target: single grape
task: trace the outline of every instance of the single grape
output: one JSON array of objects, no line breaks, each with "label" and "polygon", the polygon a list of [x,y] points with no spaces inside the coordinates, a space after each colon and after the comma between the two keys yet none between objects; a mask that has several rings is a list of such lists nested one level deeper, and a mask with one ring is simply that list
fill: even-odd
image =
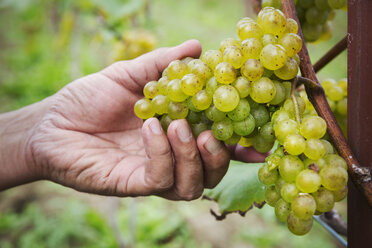
[{"label": "single grape", "polygon": [[169,100],[168,96],[160,95],[158,95],[154,97],[151,102],[152,107],[156,114],[162,115],[163,114],[167,113],[168,109]]},{"label": "single grape", "polygon": [[158,93],[163,95],[167,95],[167,88],[168,84],[170,81],[166,75],[165,77],[161,77],[158,81],[157,85]]},{"label": "single grape", "polygon": [[211,129],[212,129],[212,132],[215,138],[219,140],[223,140],[223,141],[228,139],[232,136],[234,132],[232,122],[230,119],[226,118],[223,120],[218,122],[214,122]]},{"label": "single grape", "polygon": [[260,134],[266,141],[271,142],[275,141],[275,136],[273,128],[271,124],[271,122],[268,122],[260,128],[259,132]]},{"label": "single grape", "polygon": [[322,139],[320,140],[325,148],[326,154],[332,154],[334,153],[334,149],[331,143],[328,141],[324,139]]},{"label": "single grape", "polygon": [[275,184],[275,183],[278,178],[279,177],[278,172],[276,169],[272,170],[269,170],[267,164],[265,164],[259,169],[258,173],[258,177],[261,182],[266,185],[271,185]]},{"label": "single grape", "polygon": [[347,114],[347,98],[345,98],[341,99],[341,100],[337,102],[337,112],[341,115],[346,116]]},{"label": "single grape", "polygon": [[182,91],[181,86],[181,80],[179,79],[174,79],[169,82],[167,88],[167,94],[170,100],[176,102],[182,102],[186,100],[188,96]]},{"label": "single grape", "polygon": [[146,83],[145,87],[144,85],[143,93],[145,97],[145,98],[150,99],[154,98],[159,93],[157,83],[157,81],[151,81],[147,83]]},{"label": "single grape", "polygon": [[192,97],[192,103],[195,107],[195,108],[199,110],[203,110],[208,109],[212,102],[212,97],[208,94],[206,90],[201,90],[193,96]]},{"label": "single grape", "polygon": [[[283,109],[289,113],[295,114],[295,106],[293,102],[292,98],[288,98],[284,103],[283,105]],[[304,112],[306,108],[306,104],[304,100],[301,97],[297,96],[296,97],[297,102],[299,109],[300,114],[301,116]]]},{"label": "single grape", "polygon": [[202,123],[198,123],[192,124],[190,125],[191,129],[192,132],[194,137],[198,137],[201,133],[207,130],[208,130],[208,125],[206,123],[200,122]]},{"label": "single grape", "polygon": [[282,187],[280,192],[282,197],[286,202],[291,203],[293,200],[300,192],[297,188],[295,183],[285,183]]},{"label": "single grape", "polygon": [[164,131],[167,132],[167,130],[169,126],[172,121],[172,119],[166,114],[164,115],[162,115],[160,119],[160,123]]},{"label": "single grape", "polygon": [[267,7],[273,7],[277,9],[281,9],[281,4],[280,0],[262,0],[261,3],[262,8]]},{"label": "single grape", "polygon": [[240,42],[233,38],[227,38],[223,40],[222,40],[219,46],[219,51],[222,53],[224,53],[225,49],[232,46],[239,47],[240,47]]},{"label": "single grape", "polygon": [[347,186],[345,186],[345,187],[339,190],[334,191],[330,191],[333,193],[334,197],[334,201],[337,202],[341,201],[342,200],[347,196],[348,190]]},{"label": "single grape", "polygon": [[340,9],[346,6],[347,4],[347,0],[328,0],[328,2],[329,6],[333,9]]},{"label": "single grape", "polygon": [[253,82],[252,81],[251,89],[251,93],[250,95],[252,99],[258,103],[267,103],[271,101],[275,96],[276,92],[276,89],[274,84],[273,81],[266,77],[263,77],[258,80]]},{"label": "single grape", "polygon": [[303,34],[306,40],[312,42],[317,40],[321,35],[323,30],[322,25],[318,24],[316,25],[310,24],[306,22],[306,23],[302,26]]},{"label": "single grape", "polygon": [[271,70],[276,70],[284,66],[287,60],[287,55],[286,51],[283,47],[278,45],[268,44],[261,51],[260,56],[260,60],[263,66],[268,69]]},{"label": "single grape", "polygon": [[214,93],[213,98],[213,103],[216,107],[218,109],[223,112],[229,112],[233,110],[238,104],[240,100],[240,99],[239,95],[237,91],[233,86],[227,85],[223,85],[218,88]]},{"label": "single grape", "polygon": [[254,117],[255,121],[257,127],[261,127],[267,123],[269,121],[270,117],[269,113],[264,105],[260,105],[254,106],[251,105],[251,110],[250,112],[253,117]]},{"label": "single grape", "polygon": [[291,206],[294,214],[297,217],[304,220],[311,219],[315,212],[316,208],[316,203],[313,197],[309,194],[301,193],[293,199]]},{"label": "single grape", "polygon": [[189,110],[185,102],[175,102],[171,101],[168,106],[168,114],[170,118],[174,120],[179,119],[183,119],[187,117]]},{"label": "single grape", "polygon": [[235,68],[230,64],[227,62],[224,62],[220,63],[216,66],[214,74],[217,81],[222,84],[229,84],[233,82],[236,78],[237,76],[237,72]]},{"label": "single grape", "polygon": [[278,193],[280,194],[281,192],[282,187],[283,187],[286,182],[282,177],[279,177],[275,183],[275,187]]},{"label": "single grape", "polygon": [[286,222],[287,219],[289,214],[291,211],[291,205],[282,199],[280,199],[276,202],[275,207],[275,214],[278,219],[282,222]]},{"label": "single grape", "polygon": [[224,120],[226,117],[226,113],[219,110],[213,105],[207,109],[205,110],[205,114],[208,119],[214,122],[216,122]]},{"label": "single grape", "polygon": [[322,142],[318,139],[308,139],[306,142],[306,146],[304,152],[305,155],[309,158],[313,160],[317,160],[324,156],[325,154],[325,148]]},{"label": "single grape", "polygon": [[253,59],[249,59],[242,65],[241,70],[241,74],[247,78],[248,80],[253,81],[260,79],[262,77],[264,70],[264,68],[259,60]]},{"label": "single grape", "polygon": [[223,57],[222,53],[218,50],[208,50],[202,55],[201,60],[205,63],[213,70],[214,70],[217,65],[223,61]]},{"label": "single grape", "polygon": [[284,35],[279,39],[279,44],[283,46],[285,49],[287,53],[287,55],[291,57],[298,53],[301,50],[302,46],[302,40],[300,36],[294,33],[288,33]]},{"label": "single grape", "polygon": [[284,142],[285,139],[288,135],[293,134],[298,134],[299,132],[299,128],[297,122],[291,119],[286,119],[277,123],[274,127],[275,134],[277,138],[280,142]]},{"label": "single grape", "polygon": [[337,86],[339,86],[342,90],[344,94],[344,96],[347,96],[347,79],[342,79],[337,82]]},{"label": "single grape", "polygon": [[155,114],[155,112],[149,99],[144,98],[137,101],[134,106],[134,111],[136,116],[142,119],[147,119],[153,117]]},{"label": "single grape", "polygon": [[314,6],[306,10],[305,17],[305,18],[307,22],[308,23],[316,25],[317,24],[323,24],[327,21],[328,17],[328,11],[323,11]]},{"label": "single grape", "polygon": [[334,191],[339,190],[345,187],[347,183],[348,177],[347,171],[344,169],[340,167],[336,166],[327,166],[320,171],[321,180],[322,184],[326,189]]},{"label": "single grape", "polygon": [[[276,35],[270,34],[264,34],[261,39],[262,45],[260,46],[267,46],[265,45],[271,44],[276,45],[274,44],[278,44],[278,39]],[[259,55],[258,53],[258,57],[259,59]],[[262,49],[262,47],[261,48],[260,52]]]},{"label": "single grape", "polygon": [[202,90],[203,86],[203,82],[199,79],[199,77],[194,74],[187,74],[182,78],[181,83],[181,88],[183,92],[184,93],[189,96],[193,96],[201,90]]},{"label": "single grape", "polygon": [[248,117],[240,121],[233,121],[233,126],[234,132],[241,136],[246,136],[252,133],[255,128],[255,120],[252,115],[249,114]]},{"label": "single grape", "polygon": [[278,9],[275,9],[265,14],[260,18],[258,20],[265,34],[266,33],[270,33],[275,35],[279,35],[285,32],[286,28],[286,18],[284,14]]},{"label": "single grape", "polygon": [[281,159],[278,169],[279,167],[279,172],[282,178],[287,182],[293,182],[295,181],[297,176],[304,168],[303,162],[297,157],[292,155],[286,155]]},{"label": "single grape", "polygon": [[312,194],[313,197],[316,202],[317,207],[317,211],[322,212],[327,212],[332,210],[335,202],[333,193],[324,188],[320,188],[320,189]]},{"label": "single grape", "polygon": [[246,22],[241,25],[240,26],[237,33],[241,41],[249,38],[255,38],[259,39],[262,37],[263,33],[263,31],[260,25],[253,21],[249,22]]},{"label": "single grape", "polygon": [[246,97],[250,94],[251,90],[251,85],[250,81],[248,81],[246,77],[241,76],[237,78],[236,79],[231,85],[238,91],[240,98],[244,98]]},{"label": "single grape", "polygon": [[294,234],[297,235],[304,235],[310,231],[312,227],[313,223],[313,219],[311,218],[307,220],[303,220],[299,218],[292,212],[288,215],[287,222],[288,229]]},{"label": "single grape", "polygon": [[201,121],[201,114],[200,112],[196,112],[189,110],[189,112],[186,118],[186,120],[187,120],[189,124],[193,124],[200,123]]},{"label": "single grape", "polygon": [[327,128],[326,122],[321,117],[317,116],[309,116],[311,117],[304,118],[300,126],[300,133],[307,139],[313,138],[315,139],[319,139],[323,137],[325,135]]},{"label": "single grape", "polygon": [[288,120],[292,118],[291,117],[289,113],[283,109],[281,108],[274,113],[271,118],[271,122],[273,126],[275,132],[276,125],[280,122],[284,120]]},{"label": "single grape", "polygon": [[187,65],[189,73],[194,74],[198,77],[204,82],[208,80],[209,78],[213,76],[213,72],[211,68],[209,68],[209,66],[201,60],[199,59],[195,59],[191,61]]},{"label": "single grape", "polygon": [[[274,153],[274,154],[269,155],[265,160],[269,167],[269,170],[271,170],[278,167],[280,163],[281,158],[282,157],[278,155]],[[270,142],[269,140],[268,142]]]},{"label": "single grape", "polygon": [[181,61],[185,63],[186,65],[191,61],[195,59],[191,57],[184,57]]},{"label": "single grape", "polygon": [[320,170],[326,166],[327,166],[326,161],[322,158],[321,158],[318,160],[312,160],[308,158],[306,158],[303,162],[305,166],[305,168],[316,168],[314,169],[318,168]]},{"label": "single grape", "polygon": [[265,192],[265,200],[269,205],[274,207],[276,202],[280,199],[280,195],[276,190],[274,185],[272,185],[268,187]]},{"label": "single grape", "polygon": [[167,75],[170,80],[176,79],[180,79],[189,72],[186,64],[183,61],[177,60],[174,61],[172,61],[168,66],[167,71]]},{"label": "single grape", "polygon": [[278,81],[274,80],[273,81],[274,85],[276,89],[276,93],[275,96],[269,103],[273,105],[277,105],[281,103],[285,100],[286,95],[285,89],[282,83]]},{"label": "single grape", "polygon": [[342,168],[346,170],[347,170],[347,165],[344,159],[338,155],[336,154],[328,154],[324,156],[325,163],[329,166],[337,166]]},{"label": "single grape", "polygon": [[259,134],[255,136],[253,140],[253,146],[255,150],[261,153],[265,153],[269,152],[272,148],[274,144],[274,142],[271,142],[266,140]]},{"label": "single grape", "polygon": [[344,94],[342,88],[337,85],[333,85],[333,86],[326,89],[325,90],[326,95],[332,100],[334,101],[338,101],[342,99],[344,96]]},{"label": "single grape", "polygon": [[314,171],[309,169],[305,169],[298,174],[296,180],[296,185],[298,189],[305,193],[312,193],[318,190],[321,184],[321,179],[318,173]]},{"label": "single grape", "polygon": [[188,97],[186,101],[186,106],[187,104],[188,109],[194,112],[199,112],[202,110],[197,109],[194,105],[192,101],[192,97]]},{"label": "single grape", "polygon": [[234,145],[238,143],[241,137],[241,136],[235,133],[233,133],[233,135],[228,139],[224,141],[225,144],[230,145]]},{"label": "single grape", "polygon": [[207,94],[213,95],[215,91],[220,85],[217,81],[215,77],[211,77],[207,82],[205,88],[205,90],[209,93]]},{"label": "single grape", "polygon": [[249,102],[245,99],[240,99],[239,103],[235,109],[231,111],[227,114],[229,118],[233,121],[239,121],[243,120],[249,116],[250,112],[250,107]]},{"label": "single grape", "polygon": [[[241,44],[241,50],[245,59],[259,59],[261,50],[263,48],[261,43],[258,39],[254,38],[250,38],[243,40],[243,42]],[[263,38],[265,36],[264,34]]]},{"label": "single grape", "polygon": [[243,54],[240,48],[233,46],[226,48],[223,54],[223,61],[230,63],[235,69],[239,69],[243,64],[244,63],[244,59]]},{"label": "single grape", "polygon": [[[286,27],[286,32],[288,33],[292,33],[297,34],[298,30],[298,26],[297,22],[293,19],[291,18],[287,18]],[[320,0],[322,1],[324,0]]]},{"label": "single grape", "polygon": [[300,135],[298,134],[289,134],[284,140],[283,146],[288,153],[292,155],[299,155],[304,152],[306,145],[305,139]]},{"label": "single grape", "polygon": [[278,69],[274,71],[274,74],[279,78],[283,80],[288,80],[292,79],[297,76],[298,72],[298,65],[296,61],[292,58],[288,57],[286,62],[285,65]]}]

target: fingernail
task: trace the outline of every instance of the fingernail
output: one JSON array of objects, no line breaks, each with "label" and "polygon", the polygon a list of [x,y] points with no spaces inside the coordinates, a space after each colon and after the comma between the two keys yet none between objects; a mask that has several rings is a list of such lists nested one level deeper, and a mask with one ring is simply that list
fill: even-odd
[{"label": "fingernail", "polygon": [[150,122],[149,127],[150,129],[153,134],[158,135],[162,134],[163,132],[162,127],[160,125],[159,121],[154,119]]},{"label": "fingernail", "polygon": [[182,142],[185,143],[189,142],[191,140],[192,136],[192,134],[188,126],[186,125],[178,125],[180,126],[176,129],[177,135]]},{"label": "fingernail", "polygon": [[222,143],[214,138],[212,137],[210,137],[207,141],[204,146],[206,150],[210,153],[214,155],[214,154],[218,154],[223,147]]}]

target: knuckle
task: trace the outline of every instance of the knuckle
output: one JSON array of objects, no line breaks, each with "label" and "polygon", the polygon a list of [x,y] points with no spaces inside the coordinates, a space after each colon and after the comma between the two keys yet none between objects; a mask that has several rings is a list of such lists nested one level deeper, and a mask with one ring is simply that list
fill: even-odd
[{"label": "knuckle", "polygon": [[145,182],[149,188],[153,190],[154,191],[161,191],[169,189],[173,186],[174,180],[173,181],[173,176],[166,176],[162,178],[156,179],[150,176],[145,178]]},{"label": "knuckle", "polygon": [[203,193],[203,189],[201,188],[199,189],[198,189],[192,192],[178,192],[177,194],[182,200],[189,201],[195,200],[201,197],[202,193]]}]

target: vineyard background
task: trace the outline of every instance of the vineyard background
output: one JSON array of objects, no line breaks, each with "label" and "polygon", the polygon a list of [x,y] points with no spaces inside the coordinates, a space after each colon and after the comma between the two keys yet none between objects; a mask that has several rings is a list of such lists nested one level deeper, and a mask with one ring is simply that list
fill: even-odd
[{"label": "vineyard background", "polygon": [[[117,31],[121,32],[133,28],[133,24],[151,31],[157,38],[157,46],[173,46],[193,37],[201,41],[204,50],[216,48],[221,40],[235,35],[235,23],[246,14],[253,16],[253,11],[245,9],[244,1],[240,0],[223,1],[219,0],[190,0],[186,1],[156,0],[151,1],[146,11],[145,1],[132,0],[110,1],[113,5],[103,5],[93,0],[75,1],[17,0],[0,2],[0,111],[4,112],[16,109],[40,100],[54,93],[66,84],[77,78],[97,71],[112,63],[116,52],[115,36]],[[118,247],[133,244],[137,247],[327,247],[338,247],[337,242],[323,229],[317,223],[310,233],[304,237],[296,237],[290,234],[286,227],[277,222],[273,212],[267,207],[252,210],[243,218],[237,215],[230,215],[224,222],[217,222],[209,213],[209,208],[217,208],[211,202],[199,200],[191,202],[171,202],[153,197],[132,199],[128,198],[121,199],[83,194],[49,182],[37,182],[0,193],[0,247]],[[330,41],[307,45],[314,62],[346,34],[347,16],[346,11],[337,11],[334,27],[334,34]],[[330,77],[337,79],[346,77],[346,53],[344,52],[318,74],[320,79]],[[346,218],[346,200],[336,205],[336,209]],[[109,26],[119,20],[119,24],[114,33]],[[120,9],[115,9],[115,4],[119,4]]]}]

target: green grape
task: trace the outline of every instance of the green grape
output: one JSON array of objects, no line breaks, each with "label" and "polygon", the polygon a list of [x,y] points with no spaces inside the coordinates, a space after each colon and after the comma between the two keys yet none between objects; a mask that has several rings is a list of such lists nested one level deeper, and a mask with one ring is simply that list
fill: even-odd
[{"label": "green grape", "polygon": [[336,84],[337,86],[337,82],[333,79],[327,79],[325,80],[321,83],[321,84],[324,90],[326,91],[330,88],[335,86]]},{"label": "green grape", "polygon": [[314,6],[315,3],[314,0],[298,0],[298,5],[305,9],[307,9],[313,6]]},{"label": "green grape", "polygon": [[189,110],[189,112],[186,118],[186,120],[187,120],[189,124],[193,124],[200,123],[201,121],[201,116],[200,112],[196,112]]},{"label": "green grape", "polygon": [[292,84],[291,82],[286,81],[282,83],[285,89],[286,93],[286,99],[290,98],[291,96],[290,97],[291,92]]},{"label": "green grape", "polygon": [[308,139],[306,142],[306,146],[304,152],[305,155],[309,158],[313,160],[317,160],[324,156],[325,154],[325,148],[322,142],[318,139]]},{"label": "green grape", "polygon": [[326,11],[327,10],[331,10],[330,6],[329,5],[327,0],[315,0],[315,6],[320,10]]},{"label": "green grape", "polygon": [[255,128],[255,120],[252,115],[248,115],[248,117],[240,121],[233,121],[233,128],[235,133],[242,136],[246,136],[252,133]]},{"label": "green grape", "polygon": [[151,102],[152,107],[156,114],[162,115],[163,114],[167,113],[168,109],[169,100],[168,96],[160,95],[158,95],[154,97]]},{"label": "green grape", "polygon": [[269,205],[274,207],[276,202],[280,199],[280,195],[275,188],[275,187],[276,186],[272,185],[268,187],[265,192],[265,200]]},{"label": "green grape", "polygon": [[265,7],[267,6],[263,7],[262,7],[261,11],[258,14],[257,18],[257,22],[260,23],[261,21],[267,13],[268,13],[275,10],[276,9],[270,6]]},{"label": "green grape", "polygon": [[312,227],[313,223],[313,219],[303,220],[299,218],[292,212],[288,215],[287,222],[288,229],[294,234],[297,235],[304,235],[310,231]]},{"label": "green grape", "polygon": [[316,203],[313,197],[309,194],[301,193],[293,199],[291,206],[292,208],[293,214],[297,217],[304,220],[311,219],[314,214],[316,210]]},{"label": "green grape", "polygon": [[288,120],[291,119],[291,118],[288,112],[281,108],[274,113],[271,118],[271,122],[273,126],[275,132],[276,125],[280,122],[284,120]]},{"label": "green grape", "polygon": [[172,119],[166,114],[164,115],[162,115],[160,121],[160,123],[164,131],[166,132],[169,126],[172,121]]},{"label": "green grape", "polygon": [[322,33],[320,37],[319,36],[319,40],[324,41],[326,41],[332,38],[333,32],[333,27],[331,23],[332,22],[327,21],[327,22],[323,24],[322,29]]},{"label": "green grape", "polygon": [[[271,170],[278,167],[281,159],[281,156],[280,156],[276,154],[272,154],[267,157],[266,158],[265,160],[269,167],[269,170]],[[268,142],[270,142],[269,140]]]},{"label": "green grape", "polygon": [[269,113],[264,105],[260,105],[254,106],[251,105],[251,109],[250,114],[254,117],[255,121],[257,127],[261,127],[267,123],[269,121],[270,117]]},{"label": "green grape", "polygon": [[[260,41],[258,39],[254,38],[247,38],[249,39],[245,39],[241,44],[241,50],[243,55],[245,59],[259,59],[261,50],[262,50],[262,45]],[[263,38],[265,36],[264,34]]]},{"label": "green grape", "polygon": [[134,111],[136,116],[142,119],[147,119],[153,117],[155,114],[155,112],[149,99],[144,98],[137,101],[134,106]]},{"label": "green grape", "polygon": [[239,47],[240,47],[240,42],[233,38],[227,38],[223,40],[222,40],[219,46],[219,51],[222,53],[224,53],[225,49],[232,46]]},{"label": "green grape", "polygon": [[343,98],[343,99],[337,102],[337,112],[341,115],[346,116],[347,114],[347,98]]},{"label": "green grape", "polygon": [[168,66],[167,71],[167,75],[170,80],[176,79],[180,79],[189,72],[186,64],[183,62],[179,60],[174,60],[176,61],[172,61]]},{"label": "green grape", "polygon": [[295,54],[292,58],[295,60],[298,65],[300,65],[301,60],[300,59],[299,55],[297,54]]},{"label": "green grape", "polygon": [[347,4],[347,0],[328,0],[328,5],[333,9],[340,9],[346,6]]},{"label": "green grape", "polygon": [[292,58],[288,57],[286,62],[285,65],[278,69],[274,71],[274,74],[279,78],[283,80],[288,80],[292,79],[297,76],[298,72],[298,65],[296,61]]},{"label": "green grape", "polygon": [[241,137],[242,136],[237,135],[239,134],[233,133],[233,135],[228,139],[224,141],[225,144],[230,145],[234,145],[238,143]]},{"label": "green grape", "polygon": [[248,81],[245,77],[241,76],[237,78],[231,85],[238,91],[240,98],[244,98],[246,97],[250,94],[251,90],[251,85],[250,81]]},{"label": "green grape", "polygon": [[264,68],[264,72],[262,76],[265,77],[271,78],[270,77],[275,73],[271,70],[266,69],[268,68]]},{"label": "green grape", "polygon": [[342,79],[338,81],[337,84],[342,90],[344,94],[344,96],[347,96],[347,79]]},{"label": "green grape", "polygon": [[259,60],[253,59],[249,59],[242,65],[241,70],[241,74],[247,78],[248,80],[253,81],[260,79],[262,77],[264,70],[264,68]]},{"label": "green grape", "polygon": [[165,77],[161,77],[158,81],[157,85],[158,93],[163,95],[167,95],[167,88],[168,84],[170,81],[166,75]]},{"label": "green grape", "polygon": [[245,99],[240,99],[240,100],[236,108],[228,113],[228,117],[233,121],[239,121],[243,120],[249,116],[250,112],[250,107],[249,102]]},{"label": "green grape", "polygon": [[287,120],[283,120],[277,123],[274,127],[275,134],[277,138],[280,142],[283,142],[288,135],[293,134],[298,134],[299,132],[299,128],[297,122],[291,119],[285,119]]},{"label": "green grape", "polygon": [[284,152],[283,148],[282,147],[278,147],[274,152],[273,154],[275,154],[281,157],[281,158],[285,155]]},{"label": "green grape", "polygon": [[262,0],[261,3],[262,8],[266,7],[270,7],[270,6],[275,8],[277,9],[281,9],[281,4],[280,0]]},{"label": "green grape", "polygon": [[234,46],[233,46],[226,48],[223,54],[223,61],[230,63],[235,69],[237,69],[241,67],[244,62],[244,58],[241,49]]},{"label": "green grape", "polygon": [[302,27],[303,33],[304,36],[306,40],[312,42],[312,41],[316,41],[321,35],[323,30],[322,25],[318,24],[316,25],[310,24],[306,22]]},{"label": "green grape", "polygon": [[238,104],[240,100],[240,99],[239,95],[237,91],[233,86],[228,85],[224,85],[222,86],[221,86],[214,92],[213,97],[213,104],[215,105],[217,109],[223,112],[229,112],[233,110]]},{"label": "green grape", "polygon": [[181,88],[181,80],[179,79],[174,79],[169,82],[167,88],[167,94],[170,100],[176,102],[182,102],[186,100],[188,96],[184,93],[183,92]]},{"label": "green grape", "polygon": [[191,57],[190,57],[186,57],[181,60],[181,61],[185,63],[186,65],[191,61],[195,59]]},{"label": "green grape", "polygon": [[320,189],[312,194],[313,197],[316,202],[317,207],[316,210],[320,212],[327,212],[332,210],[335,202],[333,193],[323,188],[320,188]]},{"label": "green grape", "polygon": [[334,101],[338,101],[342,99],[344,96],[343,90],[337,85],[333,85],[335,86],[330,87],[325,90],[327,97]]},{"label": "green grape", "polygon": [[212,132],[215,138],[219,140],[223,140],[223,141],[228,139],[232,136],[234,132],[232,122],[230,119],[226,118],[224,120],[216,122],[214,122],[211,129],[212,129]]},{"label": "green grape", "polygon": [[279,39],[279,44],[283,46],[287,53],[287,55],[291,57],[298,53],[301,50],[302,46],[302,40],[300,36],[296,34],[292,33],[288,33],[284,35]]},{"label": "green grape", "polygon": [[279,177],[278,172],[276,169],[272,170],[269,170],[267,164],[265,164],[259,169],[258,173],[258,177],[261,182],[266,185],[271,185],[275,184],[275,183],[278,178]]},{"label": "green grape", "polygon": [[328,11],[323,11],[314,6],[306,10],[305,17],[306,21],[311,24],[323,24],[327,21],[328,17]]},{"label": "green grape", "polygon": [[341,201],[342,200],[346,197],[348,193],[348,189],[347,186],[343,187],[342,189],[334,191],[330,191],[333,193],[334,197],[334,201],[337,202]]},{"label": "green grape", "polygon": [[246,22],[240,25],[237,33],[240,40],[244,40],[250,38],[255,38],[259,39],[262,37],[263,33],[263,31],[260,25],[253,21],[249,22]]},{"label": "green grape", "polygon": [[261,135],[256,135],[253,140],[253,146],[255,150],[261,153],[265,153],[269,152],[272,148],[274,144],[274,142],[269,142],[263,138],[262,137]]},{"label": "green grape", "polygon": [[271,11],[266,13],[260,18],[258,20],[265,34],[266,33],[270,33],[275,35],[279,35],[285,32],[286,28],[286,18],[284,14],[278,9],[275,9]]},{"label": "green grape", "polygon": [[223,62],[223,57],[222,53],[218,50],[208,50],[202,55],[201,60],[205,63],[213,70],[219,63]]},{"label": "green grape", "polygon": [[323,137],[325,135],[327,127],[326,122],[321,117],[317,116],[309,116],[311,117],[304,118],[300,126],[300,133],[307,139],[313,138],[315,139],[319,139]]},{"label": "green grape", "polygon": [[303,161],[306,168],[315,168],[317,171],[317,167],[319,169],[325,168],[323,167],[327,166],[327,164],[325,160],[323,159],[325,158],[322,158],[318,160],[312,160],[308,158],[307,158]]},{"label": "green grape", "polygon": [[235,68],[230,64],[227,62],[221,62],[216,66],[214,74],[217,81],[218,82],[222,84],[229,84],[233,82],[236,78],[237,76],[237,72]]},{"label": "green grape", "polygon": [[271,122],[268,122],[260,128],[259,132],[260,134],[266,141],[271,142],[275,141],[275,136],[273,128],[271,124]]},{"label": "green grape", "polygon": [[198,137],[201,133],[207,130],[208,130],[208,125],[205,123],[202,122],[200,123],[191,124],[191,130],[193,134],[194,137]]},{"label": "green grape", "polygon": [[154,98],[159,93],[158,91],[157,82],[155,81],[151,81],[147,83],[146,83],[145,87],[144,85],[143,93],[145,97],[145,98],[150,99]]},{"label": "green grape", "polygon": [[286,182],[283,178],[279,177],[275,183],[275,187],[278,193],[280,194],[281,192],[282,187],[283,187]]},{"label": "green grape", "polygon": [[168,72],[167,74],[167,69],[168,68],[164,69],[161,76],[163,77],[167,77]]},{"label": "green grape", "polygon": [[327,166],[321,170],[320,171],[321,181],[323,186],[327,189],[333,191],[339,190],[345,187],[347,183],[348,177],[347,171],[344,169],[340,167],[336,166]]},{"label": "green grape", "polygon": [[224,120],[226,117],[226,113],[223,112],[219,110],[213,105],[207,109],[205,110],[205,114],[208,119],[214,122],[216,122]]},{"label": "green grape", "polygon": [[282,178],[287,182],[293,182],[295,181],[297,176],[304,168],[303,162],[297,157],[292,155],[286,155],[281,159],[278,169],[279,167],[279,172]]},{"label": "green grape", "polygon": [[192,97],[188,97],[186,101],[186,102],[188,109],[194,112],[199,112],[202,110],[197,109],[194,105],[192,101]]},{"label": "green grape", "polygon": [[[292,98],[288,98],[284,103],[283,105],[283,109],[289,113],[295,114],[295,107]],[[296,98],[299,109],[300,114],[302,114],[304,113],[306,108],[306,104],[304,100],[300,97],[296,96]]]},{"label": "green grape", "polygon": [[195,108],[199,110],[203,110],[208,109],[212,102],[212,97],[208,94],[206,90],[201,90],[193,96],[192,97],[192,103],[195,107]]},{"label": "green grape", "polygon": [[287,60],[287,55],[286,50],[282,47],[278,45],[268,44],[261,51],[260,56],[260,60],[263,66],[268,69],[271,70],[276,70],[284,66]]},{"label": "green grape", "polygon": [[246,23],[253,22],[255,21],[253,19],[248,17],[245,17],[241,19],[237,22],[236,27],[236,33],[238,33],[241,26]]},{"label": "green grape", "polygon": [[266,77],[263,77],[258,80],[251,83],[251,93],[250,95],[252,99],[258,103],[267,103],[271,101],[275,96],[276,92],[276,89],[274,84],[273,81]]},{"label": "green grape", "polygon": [[328,154],[324,156],[325,163],[329,166],[333,166],[340,167],[346,170],[347,170],[347,165],[344,159],[338,155],[334,154]]},{"label": "green grape", "polygon": [[186,103],[184,102],[175,102],[171,101],[168,106],[168,114],[170,118],[174,120],[179,119],[183,119],[187,117],[189,110]]},{"label": "green grape", "polygon": [[286,202],[291,203],[296,196],[300,193],[295,184],[296,183],[285,183],[282,187],[280,192],[282,197]]},{"label": "green grape", "polygon": [[[278,37],[277,39],[276,35],[270,34],[264,34],[261,39],[262,45],[265,46],[269,44],[274,44],[272,45],[278,44]],[[262,48],[262,46],[260,50],[261,52]],[[258,53],[258,57],[259,59],[259,55]]]},{"label": "green grape", "polygon": [[274,80],[273,81],[274,85],[276,89],[276,93],[275,96],[269,103],[273,105],[277,105],[281,103],[285,100],[286,94],[284,86],[281,82]]},{"label": "green grape", "polygon": [[203,81],[203,83],[213,76],[213,72],[209,66],[201,60],[199,59],[195,59],[191,61],[187,65],[189,73],[194,74],[198,77]]},{"label": "green grape", "polygon": [[328,98],[327,97],[327,101],[330,107],[332,112],[335,112],[337,107],[336,103]]},{"label": "green grape", "polygon": [[183,92],[184,93],[189,96],[193,96],[194,95],[201,90],[202,90],[203,86],[203,82],[199,79],[199,77],[194,74],[187,74],[182,78],[181,83],[181,88]]},{"label": "green grape", "polygon": [[288,153],[292,155],[299,155],[304,152],[306,144],[305,140],[301,135],[297,134],[289,134],[284,140],[283,146]]},{"label": "green grape", "polygon": [[275,214],[279,221],[284,222],[286,222],[287,219],[289,214],[291,211],[291,205],[282,199],[280,199],[276,202],[275,207]]},{"label": "green grape", "polygon": [[326,154],[332,154],[334,153],[334,149],[331,143],[328,141],[324,139],[322,139],[320,140],[325,148]]},{"label": "green grape", "polygon": [[286,27],[286,32],[288,33],[292,33],[297,34],[298,30],[298,26],[297,22],[293,19],[291,18],[287,18]]},{"label": "green grape", "polygon": [[305,169],[298,174],[296,180],[296,185],[298,189],[305,193],[312,193],[318,190],[321,184],[321,179],[318,173],[314,171],[309,169]]},{"label": "green grape", "polygon": [[205,89],[208,93],[208,94],[213,95],[216,89],[220,86],[215,77],[212,77],[207,81]]}]

